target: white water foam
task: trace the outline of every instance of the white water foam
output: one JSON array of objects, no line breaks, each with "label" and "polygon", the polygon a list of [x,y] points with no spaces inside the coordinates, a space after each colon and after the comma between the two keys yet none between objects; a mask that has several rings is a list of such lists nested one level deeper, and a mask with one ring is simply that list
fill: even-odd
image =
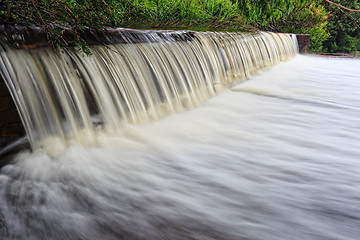
[{"label": "white water foam", "polygon": [[275,239],[337,239],[357,239],[360,234],[360,211],[358,205],[360,198],[360,149],[360,109],[358,91],[360,84],[359,60],[333,59],[304,56],[298,56],[295,60],[281,64],[207,101],[197,108],[189,110],[143,125],[127,125],[120,134],[99,133],[97,147],[71,146],[64,154],[54,158],[40,150],[18,154],[14,163],[1,168],[0,183],[0,239],[210,239]]}]

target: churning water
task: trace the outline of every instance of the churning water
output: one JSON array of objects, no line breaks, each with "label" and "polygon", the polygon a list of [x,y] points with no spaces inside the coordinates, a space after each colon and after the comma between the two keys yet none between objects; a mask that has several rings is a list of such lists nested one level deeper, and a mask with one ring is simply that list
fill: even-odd
[{"label": "churning water", "polygon": [[100,134],[98,147],[71,146],[62,156],[50,157],[42,149],[16,155],[15,162],[1,169],[0,182],[0,239],[171,239],[260,239],[302,239],[358,239],[360,235],[360,147],[360,101],[358,91],[360,87],[360,60],[323,58],[306,56],[299,56],[293,60],[261,73],[249,81],[235,86],[195,108],[172,115],[157,121],[136,126],[129,124],[124,127],[121,135]]}]

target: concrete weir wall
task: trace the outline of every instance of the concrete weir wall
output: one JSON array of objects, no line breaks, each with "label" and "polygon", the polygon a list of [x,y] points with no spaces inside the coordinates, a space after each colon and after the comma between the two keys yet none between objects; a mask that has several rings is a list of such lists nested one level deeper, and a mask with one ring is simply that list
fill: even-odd
[{"label": "concrete weir wall", "polygon": [[296,36],[298,43],[299,53],[307,53],[309,49],[310,37],[310,35],[308,34],[296,34]]},{"label": "concrete weir wall", "polygon": [[[87,29],[80,33],[83,39],[90,45],[99,44],[105,45],[122,43],[127,44],[149,42],[156,42],[171,39],[171,41],[191,41],[196,33],[191,31],[175,31],[145,30],[116,29],[107,28],[105,29],[95,30]],[[8,144],[25,135],[25,132],[20,117],[10,93],[0,71],[0,152]],[[1,42],[5,43],[9,46],[16,49],[20,49],[47,48],[51,46],[46,39],[46,34],[43,29],[36,27],[10,26],[5,25],[0,25],[0,51],[4,51],[1,47]],[[306,53],[308,49],[310,35],[296,35],[298,40],[300,53]],[[74,33],[67,28],[65,34],[70,38]]]}]

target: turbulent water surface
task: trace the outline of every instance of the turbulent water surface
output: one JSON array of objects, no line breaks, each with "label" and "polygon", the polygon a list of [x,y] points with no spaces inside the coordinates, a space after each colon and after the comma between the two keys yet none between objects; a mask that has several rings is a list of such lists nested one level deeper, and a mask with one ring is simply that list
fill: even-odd
[{"label": "turbulent water surface", "polygon": [[156,239],[224,239],[228,240],[253,239],[315,239],[358,239],[360,235],[360,147],[360,98],[358,92],[360,88],[360,60],[299,56],[293,60],[261,73],[249,81],[233,87],[195,108],[149,123],[138,126],[129,125],[124,127],[122,134],[117,136],[100,133],[98,137],[99,146],[93,147],[72,146],[61,156],[51,157],[41,150],[19,153],[14,162],[2,168],[0,178],[0,239]]}]

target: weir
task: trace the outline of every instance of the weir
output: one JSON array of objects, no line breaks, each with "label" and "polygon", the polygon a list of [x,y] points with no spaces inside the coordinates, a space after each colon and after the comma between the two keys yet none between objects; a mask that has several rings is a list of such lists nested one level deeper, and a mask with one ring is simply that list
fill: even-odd
[{"label": "weir", "polygon": [[99,45],[92,41],[90,45],[91,55],[87,56],[83,53],[71,48],[55,51],[47,46],[38,47],[30,44],[20,45],[6,39],[2,37],[0,52],[0,77],[5,81],[17,108],[32,148],[44,148],[48,150],[61,151],[74,144],[96,145],[97,133],[100,129],[110,134],[120,132],[124,124],[138,124],[145,123],[199,104],[223,89],[247,79],[261,69],[267,68],[281,61],[285,61],[295,56],[298,51],[296,35],[266,32],[244,33],[207,32],[135,31],[125,35],[117,32],[117,37],[111,38]]}]

